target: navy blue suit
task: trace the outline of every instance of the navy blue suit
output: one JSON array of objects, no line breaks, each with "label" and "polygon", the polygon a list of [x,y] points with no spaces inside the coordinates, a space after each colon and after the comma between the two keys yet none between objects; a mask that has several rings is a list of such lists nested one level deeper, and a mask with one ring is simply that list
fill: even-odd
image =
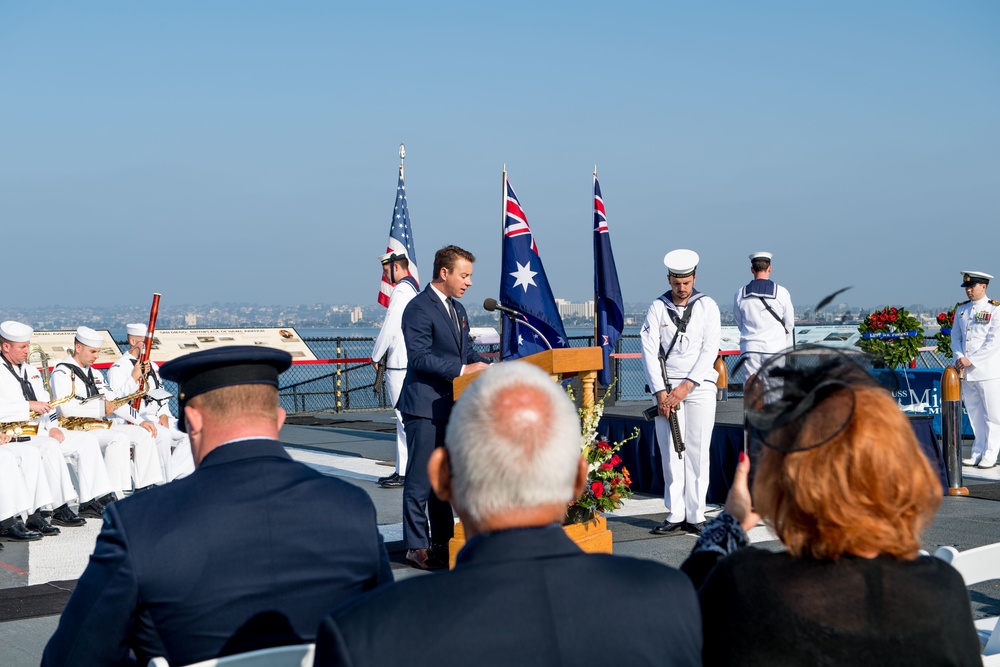
[{"label": "navy blue suit", "polygon": [[277,440],[257,439],[228,443],[210,452],[192,475],[109,505],[92,556],[44,652],[42,665],[127,665],[131,648],[142,666],[154,656],[166,656],[172,664],[183,665],[219,656],[268,646],[313,641],[316,625],[334,601],[344,602],[393,578],[377,526],[374,505],[362,489],[322,474],[291,459]]},{"label": "navy blue suit", "polygon": [[[408,549],[425,548],[432,542],[443,547],[453,535],[453,519],[450,506],[437,498],[431,490],[427,474],[427,465],[433,449],[444,444],[444,431],[454,402],[452,380],[461,374],[462,366],[476,362],[488,362],[473,348],[465,309],[456,298],[454,302],[462,331],[457,332],[447,307],[429,285],[411,300],[403,312],[402,329],[408,357],[407,372],[396,408],[403,414],[408,454],[403,497],[403,517],[404,543]],[[430,541],[428,537],[428,517],[430,521]]]},{"label": "navy blue suit", "polygon": [[697,595],[691,581],[677,570],[652,561],[601,554],[585,554],[557,527],[508,530],[473,538],[459,554],[454,571],[412,578],[376,590],[344,605],[324,619],[317,633],[316,667],[365,667],[404,664],[408,667],[468,665],[479,667],[614,664],[633,666],[701,666],[702,633]]}]

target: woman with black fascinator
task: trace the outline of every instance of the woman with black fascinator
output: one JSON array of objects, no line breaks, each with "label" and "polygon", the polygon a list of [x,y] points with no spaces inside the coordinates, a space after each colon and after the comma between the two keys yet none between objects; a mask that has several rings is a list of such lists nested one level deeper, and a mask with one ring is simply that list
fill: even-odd
[{"label": "woman with black fascinator", "polygon": [[[981,665],[980,648],[963,579],[947,562],[919,554],[919,533],[931,520],[941,501],[941,486],[921,450],[909,424],[890,394],[850,354],[811,346],[769,360],[749,388],[748,426],[755,469],[752,500],[748,480],[751,460],[742,454],[724,512],[707,524],[692,553],[682,567],[699,589],[704,629],[703,659],[706,665]],[[786,547],[781,553],[751,547],[746,533],[763,518]]]}]

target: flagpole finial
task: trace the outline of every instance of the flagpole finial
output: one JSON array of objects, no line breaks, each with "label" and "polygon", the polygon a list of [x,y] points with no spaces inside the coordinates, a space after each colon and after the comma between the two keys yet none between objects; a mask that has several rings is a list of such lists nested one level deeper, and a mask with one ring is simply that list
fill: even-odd
[{"label": "flagpole finial", "polygon": [[594,175],[596,178],[597,174],[597,167],[595,162],[594,169]]},{"label": "flagpole finial", "polygon": [[405,147],[403,143],[401,143],[399,149],[399,155],[401,162],[401,166],[405,158],[406,154],[405,149]]}]

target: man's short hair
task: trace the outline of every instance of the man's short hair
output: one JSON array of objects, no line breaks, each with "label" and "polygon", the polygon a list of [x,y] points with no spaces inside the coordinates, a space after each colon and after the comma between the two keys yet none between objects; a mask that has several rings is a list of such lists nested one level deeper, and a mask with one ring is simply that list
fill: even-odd
[{"label": "man's short hair", "polygon": [[449,272],[454,270],[457,259],[465,259],[471,263],[475,263],[475,258],[472,253],[454,245],[449,245],[438,250],[435,254],[433,268],[433,274],[435,279],[440,277],[440,272],[442,268],[447,268]]},{"label": "man's short hair", "polygon": [[751,261],[751,268],[754,273],[759,273],[767,270],[767,269],[771,264],[770,260],[759,258]]},{"label": "man's short hair", "polygon": [[395,260],[395,263],[402,269],[408,271],[409,263],[408,259],[405,257],[400,257]]},{"label": "man's short hair", "polygon": [[445,438],[451,469],[451,489],[455,503],[476,522],[517,509],[538,507],[555,503],[568,504],[573,499],[581,451],[581,428],[576,410],[566,394],[545,372],[524,362],[509,362],[488,369],[458,400],[450,416]]},{"label": "man's short hair", "polygon": [[276,420],[279,401],[278,388],[265,384],[248,384],[222,387],[197,395],[187,402],[205,413],[207,418],[215,420],[226,420],[233,421],[251,419]]}]

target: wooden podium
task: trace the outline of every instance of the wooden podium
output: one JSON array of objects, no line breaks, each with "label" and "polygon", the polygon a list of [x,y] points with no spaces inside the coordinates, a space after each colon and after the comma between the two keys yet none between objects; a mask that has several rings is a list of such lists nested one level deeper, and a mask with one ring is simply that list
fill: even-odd
[{"label": "wooden podium", "polygon": [[[585,348],[563,348],[550,350],[525,357],[519,360],[533,365],[543,370],[556,381],[567,378],[580,377],[583,389],[581,398],[584,408],[592,407],[596,399],[596,383],[597,371],[604,365],[601,347],[587,347]],[[603,516],[599,516],[592,521],[582,524],[571,524],[564,527],[568,536],[586,552],[612,553],[612,538]],[[459,521],[455,527],[454,537],[449,541],[449,567],[453,569],[458,551],[465,545],[465,535],[463,525]],[[478,372],[453,379],[453,393],[456,401],[460,397],[461,393],[477,379]]]}]

